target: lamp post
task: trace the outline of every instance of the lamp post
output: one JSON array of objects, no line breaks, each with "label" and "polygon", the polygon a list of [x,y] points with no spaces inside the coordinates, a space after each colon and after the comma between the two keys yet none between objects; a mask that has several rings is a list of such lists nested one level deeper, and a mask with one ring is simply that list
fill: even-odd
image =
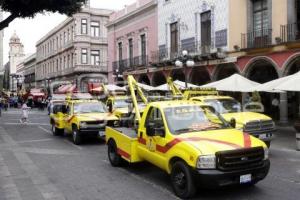
[{"label": "lamp post", "polygon": [[193,67],[195,64],[194,60],[190,57],[187,50],[183,50],[182,52],[182,56],[180,57],[175,61],[175,65],[178,67],[184,67],[185,81],[185,86],[186,90],[188,88],[187,77],[187,73],[188,67]]}]

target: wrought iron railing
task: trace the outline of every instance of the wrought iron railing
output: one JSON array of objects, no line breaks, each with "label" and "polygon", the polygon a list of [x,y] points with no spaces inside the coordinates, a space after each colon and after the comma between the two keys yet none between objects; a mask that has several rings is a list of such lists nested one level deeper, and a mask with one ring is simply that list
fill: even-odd
[{"label": "wrought iron railing", "polygon": [[285,25],[281,25],[280,30],[280,36],[281,42],[288,42],[300,40],[300,22],[296,23],[288,24]]},{"label": "wrought iron railing", "polygon": [[133,58],[125,59],[113,62],[113,70],[115,73],[117,69],[119,71],[117,72],[121,74],[126,71],[135,70],[140,68],[144,68],[148,66],[148,56],[146,55],[142,56],[138,56]]},{"label": "wrought iron railing", "polygon": [[270,46],[272,43],[272,30],[270,29],[261,29],[263,30],[259,30],[242,34],[241,39],[241,47],[242,49],[257,48],[262,48]]},{"label": "wrought iron railing", "polygon": [[186,44],[181,44],[176,50],[169,48],[161,48],[157,51],[152,51],[151,54],[151,59],[152,63],[156,63],[171,62],[182,56],[182,52],[183,50],[187,50],[189,55],[192,56],[201,56],[211,54],[213,50],[211,45],[201,45],[201,43],[199,42],[194,42]]}]

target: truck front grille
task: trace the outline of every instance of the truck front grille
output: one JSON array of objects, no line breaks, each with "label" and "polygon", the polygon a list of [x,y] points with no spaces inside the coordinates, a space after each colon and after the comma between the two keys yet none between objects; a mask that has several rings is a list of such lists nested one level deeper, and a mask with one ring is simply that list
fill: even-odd
[{"label": "truck front grille", "polygon": [[250,169],[262,166],[263,165],[264,153],[264,149],[261,147],[257,147],[253,148],[244,149],[225,151],[217,152],[216,154],[217,162],[217,166],[219,170],[224,171],[232,171],[237,170]]},{"label": "truck front grille", "polygon": [[247,123],[246,124],[244,128],[244,131],[249,133],[264,131],[271,131],[275,129],[275,126],[273,121],[271,120],[258,120],[256,121],[251,121]]},{"label": "truck front grille", "polygon": [[87,121],[86,124],[89,125],[101,125],[105,123],[106,122],[102,120],[100,121]]}]

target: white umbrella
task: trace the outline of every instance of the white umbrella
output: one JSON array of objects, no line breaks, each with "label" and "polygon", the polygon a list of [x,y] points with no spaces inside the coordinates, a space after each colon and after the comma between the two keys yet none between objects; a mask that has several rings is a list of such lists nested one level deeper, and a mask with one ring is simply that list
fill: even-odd
[{"label": "white umbrella", "polygon": [[259,85],[249,89],[249,92],[257,91],[260,92],[267,92],[280,93],[284,91],[280,90],[276,90],[275,88],[280,85],[286,81],[290,78],[290,76],[286,76],[286,77],[281,78],[273,80],[274,81],[270,81],[266,83]]},{"label": "white umbrella", "polygon": [[138,86],[143,89],[147,91],[155,90],[155,87],[150,86],[142,83],[137,83]]},{"label": "white umbrella", "polygon": [[300,72],[299,72],[295,74],[290,76],[285,77],[284,81],[276,87],[273,89],[277,90],[288,91],[300,92]]},{"label": "white umbrella", "polygon": [[240,92],[249,92],[249,88],[252,88],[256,86],[261,85],[259,83],[252,81],[238,74],[235,74],[227,78],[201,86],[201,88],[215,88],[219,91]]},{"label": "white umbrella", "polygon": [[[177,80],[173,82],[174,84],[175,85],[181,90],[185,89],[185,82],[184,82]],[[167,83],[156,87],[154,87],[158,90],[164,91],[168,91],[170,90],[168,85]],[[188,84],[188,88],[195,88],[199,87],[199,86],[189,83]]]},{"label": "white umbrella", "polygon": [[106,85],[105,86],[108,91],[126,91],[126,89],[122,87],[116,85],[110,84]]}]

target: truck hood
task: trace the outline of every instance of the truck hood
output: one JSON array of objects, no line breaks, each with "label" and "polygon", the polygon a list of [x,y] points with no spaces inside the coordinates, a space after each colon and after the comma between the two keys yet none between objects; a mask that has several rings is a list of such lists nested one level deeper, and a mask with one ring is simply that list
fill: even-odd
[{"label": "truck hood", "polygon": [[249,122],[251,121],[264,120],[272,120],[271,118],[263,114],[251,112],[242,112],[238,113],[228,113],[222,114],[222,116],[226,121],[230,121],[233,117],[235,119],[238,124],[242,124],[244,125]]},{"label": "truck hood", "polygon": [[110,113],[86,113],[84,114],[76,114],[76,117],[81,121],[103,121],[118,120],[118,118],[114,115]]},{"label": "truck hood", "polygon": [[232,150],[262,146],[266,148],[266,144],[258,139],[247,134],[245,134],[238,130],[234,129],[225,129],[223,130],[218,130],[202,132],[199,132],[183,134],[177,137],[177,140],[185,142],[200,151],[201,155],[210,155],[220,151]]}]

